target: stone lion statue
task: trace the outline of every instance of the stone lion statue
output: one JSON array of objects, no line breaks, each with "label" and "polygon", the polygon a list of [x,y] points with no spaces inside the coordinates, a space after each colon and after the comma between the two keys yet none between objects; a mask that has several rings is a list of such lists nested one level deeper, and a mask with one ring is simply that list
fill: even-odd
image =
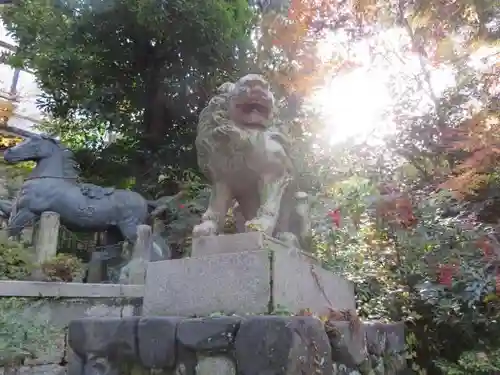
[{"label": "stone lion statue", "polygon": [[287,137],[274,126],[275,100],[268,83],[261,75],[249,74],[234,83],[227,82],[220,86],[217,93],[200,114],[197,132],[196,145],[199,167],[211,182],[212,187],[209,205],[202,217],[201,223],[193,228],[193,237],[217,235],[223,226],[228,209],[232,208],[239,231],[260,231],[277,238],[291,245],[304,248],[304,241],[309,233],[308,194],[296,190],[294,179],[294,170],[289,153],[289,145]]}]

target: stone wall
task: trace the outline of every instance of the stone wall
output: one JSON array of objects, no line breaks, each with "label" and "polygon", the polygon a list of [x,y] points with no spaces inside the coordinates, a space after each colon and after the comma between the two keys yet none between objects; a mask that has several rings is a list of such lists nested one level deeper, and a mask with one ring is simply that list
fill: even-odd
[{"label": "stone wall", "polygon": [[347,322],[339,322],[326,331],[323,323],[315,317],[296,316],[292,317],[262,315],[258,316],[226,316],[199,318],[161,317],[141,317],[80,319],[70,323],[68,341],[73,353],[68,368],[68,375],[90,375],[109,374],[132,375],[161,374],[220,375],[258,375],[267,374],[300,375],[375,374],[386,375],[399,374],[406,366],[404,354],[404,326],[399,324],[365,323],[354,333]]},{"label": "stone wall", "polygon": [[[68,325],[72,320],[85,317],[110,317],[123,318],[139,315],[142,304],[143,286],[133,285],[91,284],[49,282],[9,281],[0,281],[0,299],[14,297],[27,299],[28,307],[24,309],[23,315],[27,318],[31,318],[46,322],[54,327],[54,342],[50,348],[42,347],[36,354],[36,358],[23,360],[23,365],[20,370],[20,374],[24,375],[33,374],[55,375],[64,373],[68,359],[69,348],[67,342]],[[0,367],[0,375],[4,375],[4,368]]]}]

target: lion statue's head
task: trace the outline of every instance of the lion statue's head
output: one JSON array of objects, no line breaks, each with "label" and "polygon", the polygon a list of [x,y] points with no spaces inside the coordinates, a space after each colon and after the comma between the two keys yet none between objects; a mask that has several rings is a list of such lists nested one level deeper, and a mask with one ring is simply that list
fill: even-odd
[{"label": "lion statue's head", "polygon": [[266,129],[270,126],[274,111],[274,96],[270,90],[270,85],[262,76],[255,74],[250,74],[243,77],[236,82],[229,93],[229,117],[237,124],[244,127],[254,127]]},{"label": "lion statue's head", "polygon": [[239,79],[236,83],[227,82],[218,87],[216,95],[209,102],[200,115],[198,125],[198,137],[208,136],[207,132],[220,127],[235,126],[242,128],[249,127],[266,129],[271,126],[275,109],[275,103],[274,96],[270,89],[270,86],[263,76],[256,74],[249,74]]},{"label": "lion statue's head", "polygon": [[256,74],[247,74],[234,83],[228,81],[217,88],[216,95],[211,98],[208,104],[200,113],[197,131],[196,144],[199,164],[203,171],[208,158],[218,147],[221,142],[229,143],[241,141],[240,135],[244,134],[246,129],[256,129],[264,131],[270,130],[273,124],[273,118],[276,111],[274,97],[269,84],[263,76]]}]

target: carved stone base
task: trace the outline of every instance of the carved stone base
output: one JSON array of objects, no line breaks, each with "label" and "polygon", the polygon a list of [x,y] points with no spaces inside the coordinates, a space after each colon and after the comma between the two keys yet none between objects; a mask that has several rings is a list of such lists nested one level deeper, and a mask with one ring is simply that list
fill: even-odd
[{"label": "carved stone base", "polygon": [[[69,358],[68,375],[138,375],[165,374],[220,375],[253,374],[299,375],[306,374],[329,375],[352,374],[396,375],[406,366],[404,352],[404,327],[403,323],[377,325],[377,340],[373,343],[373,324],[362,325],[359,332],[359,347],[351,344],[353,334],[343,322],[335,322],[335,334],[327,333],[322,322],[314,317],[266,316],[250,316],[246,317],[222,316],[191,319],[172,317],[93,318],[73,321],[69,327],[68,340],[74,355]],[[370,348],[377,347],[383,342],[383,350],[375,354]],[[358,352],[363,352],[364,356],[359,357]]]},{"label": "carved stone base", "polygon": [[[268,238],[258,233],[246,233],[211,239],[208,243],[212,245],[219,244],[220,254],[198,257],[149,263],[147,273],[142,315],[150,316],[155,315],[202,316],[216,313],[233,314],[271,314],[281,309],[297,314],[301,309],[308,309],[320,315],[327,314],[329,306],[338,309],[355,309],[354,286],[342,277],[324,269],[311,257],[294,248],[290,249],[277,241]],[[214,247],[211,247],[211,254],[215,253]],[[229,243],[234,244],[231,249]]]}]

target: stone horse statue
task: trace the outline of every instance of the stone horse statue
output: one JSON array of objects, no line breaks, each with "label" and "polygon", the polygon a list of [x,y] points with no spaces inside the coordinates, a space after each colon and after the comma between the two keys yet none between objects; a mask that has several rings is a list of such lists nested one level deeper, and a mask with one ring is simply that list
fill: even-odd
[{"label": "stone horse statue", "polygon": [[[122,237],[132,243],[136,242],[138,225],[145,224],[150,216],[150,211],[156,208],[156,202],[147,201],[139,194],[132,191],[78,182],[78,166],[74,158],[74,153],[52,137],[45,136],[32,136],[5,151],[4,156],[5,161],[13,164],[25,161],[36,161],[36,166],[24,182],[15,200],[12,204],[8,225],[9,236],[17,236],[23,228],[32,222],[44,212],[49,211],[58,213],[62,224],[69,228],[79,231],[102,231],[117,228],[121,233]],[[170,259],[170,250],[167,244],[157,236],[154,241],[154,253],[151,260]],[[5,204],[5,210],[9,210]]]}]

